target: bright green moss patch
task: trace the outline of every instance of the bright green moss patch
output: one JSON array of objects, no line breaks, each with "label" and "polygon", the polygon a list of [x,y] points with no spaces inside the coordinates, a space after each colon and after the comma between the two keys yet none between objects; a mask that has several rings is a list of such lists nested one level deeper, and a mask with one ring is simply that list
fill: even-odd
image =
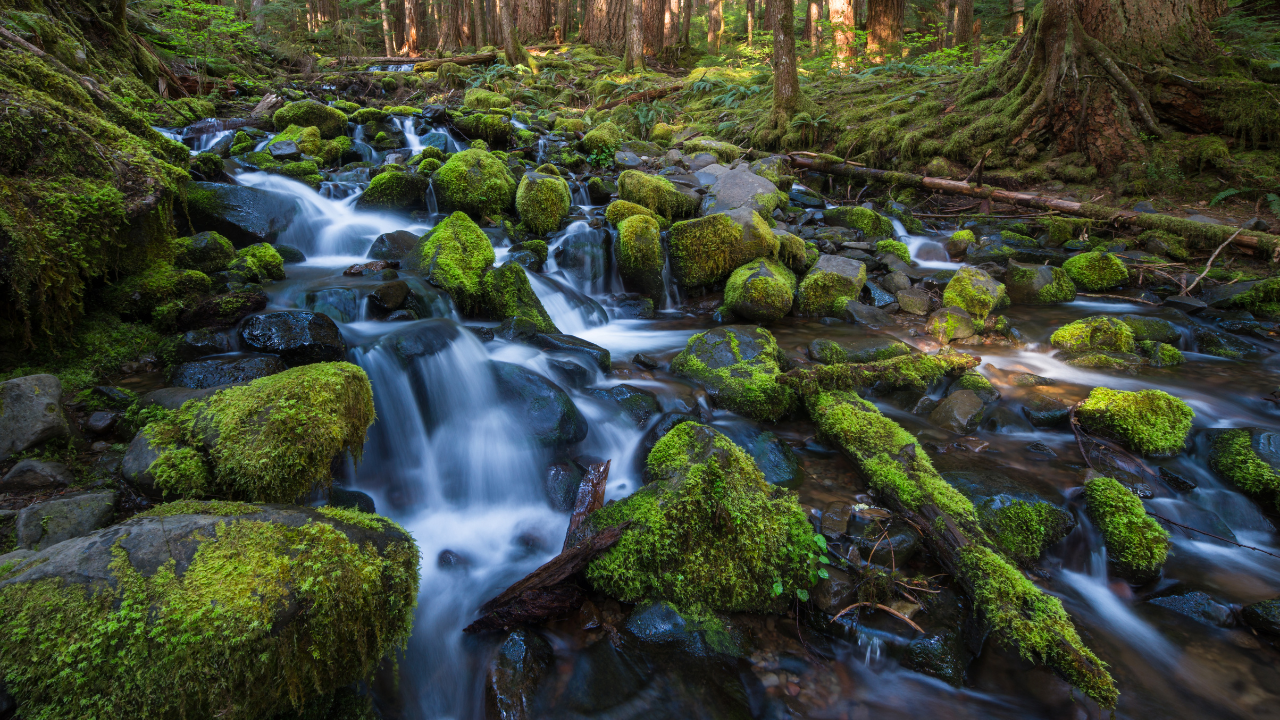
[{"label": "bright green moss patch", "polygon": [[1167,557],[1169,534],[1152,518],[1146,515],[1141,500],[1134,493],[1112,478],[1096,477],[1086,482],[1084,492],[1086,507],[1090,517],[1102,532],[1110,561],[1122,575],[1137,582],[1153,579],[1158,575]]},{"label": "bright green moss patch", "polygon": [[993,309],[1000,305],[1005,296],[1005,286],[995,280],[983,270],[966,266],[960,268],[948,283],[944,291],[943,305],[959,307],[967,311],[976,323],[982,323]]},{"label": "bright green moss patch", "polygon": [[629,497],[593,513],[589,522],[601,529],[631,521],[618,543],[588,566],[587,577],[596,589],[627,602],[664,599],[683,609],[728,612],[766,612],[776,610],[794,595],[807,600],[807,590],[817,579],[817,562],[826,543],[815,533],[793,494],[768,485],[752,459],[731,440],[709,427],[690,422],[676,426],[655,445],[648,458],[647,469],[653,481]]},{"label": "bright green moss patch", "polygon": [[290,141],[294,142],[302,153],[309,155],[316,156],[321,154],[323,142],[319,128],[313,127],[304,127],[296,125],[291,125],[271,139],[267,147],[283,142]]},{"label": "bright green moss patch", "polygon": [[978,360],[976,356],[955,352],[928,355],[916,353],[899,355],[866,363],[848,363],[843,350],[837,347],[839,354],[829,349],[827,357],[834,362],[824,366],[790,372],[782,380],[785,384],[795,387],[806,397],[825,390],[854,390],[876,386],[895,389],[904,388],[925,391],[934,383],[946,375],[962,373],[976,367]]},{"label": "bright green moss patch", "polygon": [[134,517],[166,517],[196,514],[226,516],[249,515],[263,510],[260,505],[235,501],[210,500],[206,501],[194,500],[178,500],[161,504],[139,513]]},{"label": "bright green moss patch", "polygon": [[655,175],[651,175],[635,170],[626,170],[618,178],[619,198],[639,205],[649,209],[669,220],[690,217],[696,214],[699,204],[697,199],[681,192],[666,178]]},{"label": "bright green moss patch", "polygon": [[1125,265],[1117,256],[1099,251],[1094,251],[1071,257],[1063,264],[1063,268],[1076,285],[1088,291],[1099,291],[1113,288],[1128,282],[1129,273]]},{"label": "bright green moss patch", "polygon": [[359,459],[368,427],[374,418],[371,386],[363,370],[345,362],[308,364],[215,393],[207,399],[187,402],[180,411],[150,425],[147,430],[157,444],[180,448],[162,455],[152,467],[166,474],[164,490],[173,495],[208,496],[266,502],[290,502],[316,484],[331,484],[331,462],[339,453],[347,452]]},{"label": "bright green moss patch", "polygon": [[1018,499],[998,507],[991,507],[988,503],[978,509],[982,524],[988,535],[1002,553],[1021,566],[1028,566],[1038,560],[1045,548],[1057,542],[1066,536],[1072,525],[1071,517],[1062,510],[1046,502],[1031,502]]},{"label": "bright green moss patch", "polygon": [[614,200],[608,205],[605,215],[606,220],[617,227],[626,219],[634,215],[647,215],[656,221],[661,229],[670,228],[670,221],[648,208],[623,200]]},{"label": "bright green moss patch", "polygon": [[894,234],[892,222],[888,219],[867,208],[856,206],[844,206],[823,211],[827,224],[857,229],[862,231],[868,238],[875,237],[887,237],[892,238]]},{"label": "bright green moss patch", "polygon": [[470,149],[453,154],[432,176],[437,196],[444,207],[460,210],[478,215],[497,216],[510,207],[514,199],[516,183],[503,162],[485,150]]},{"label": "bright green moss patch", "polygon": [[1135,348],[1133,331],[1128,325],[1119,319],[1107,316],[1094,316],[1075,321],[1060,328],[1051,335],[1050,342],[1054,347],[1071,353],[1106,351],[1132,353]]},{"label": "bright green moss patch", "polygon": [[329,506],[316,507],[316,511],[325,517],[351,525],[362,527],[369,530],[379,531],[389,526],[399,528],[399,526],[390,520],[376,514],[366,513],[354,508]]},{"label": "bright green moss patch", "polygon": [[571,198],[567,182],[556,174],[546,174],[539,170],[524,175],[519,184],[516,196],[516,206],[520,217],[526,228],[533,233],[545,234],[558,229],[562,220],[567,216],[571,202]]},{"label": "bright green moss patch", "polygon": [[1265,502],[1272,502],[1276,509],[1280,511],[1280,472],[1260,456],[1253,446],[1253,434],[1263,431],[1244,429],[1232,429],[1221,432],[1214,438],[1210,460],[1211,465],[1218,474],[1226,478],[1247,493]]},{"label": "bright green moss patch", "polygon": [[822,270],[823,265],[820,259],[819,264],[808,272],[798,286],[796,309],[798,315],[820,316],[838,313],[836,306],[843,307],[842,298],[857,298],[865,285],[866,277],[866,265],[856,261],[856,276],[852,277],[838,272]]},{"label": "bright green moss patch", "polygon": [[877,243],[875,248],[877,253],[889,253],[896,256],[905,263],[911,264],[910,251],[906,244],[897,240],[882,240]]},{"label": "bright green moss patch", "polygon": [[707,388],[718,405],[753,419],[775,421],[792,412],[796,403],[796,392],[777,383],[783,357],[774,337],[765,329],[746,326],[729,326],[715,329],[693,336],[684,350],[672,360],[671,368],[674,373],[700,382]]},{"label": "bright green moss patch", "polygon": [[346,130],[348,119],[344,112],[312,100],[304,100],[289,103],[275,112],[272,118],[273,123],[278,131],[285,130],[290,126],[315,127],[323,138],[333,138],[343,134]]},{"label": "bright green moss patch", "polygon": [[787,267],[778,262],[765,258],[759,258],[740,267],[732,273],[726,284],[725,295],[725,304],[735,315],[754,322],[770,322],[780,319],[790,311],[796,290],[795,276]]},{"label": "bright green moss patch", "polygon": [[481,302],[480,281],[484,269],[493,263],[496,257],[489,239],[464,212],[455,212],[435,227],[417,250],[412,262],[433,284],[447,291],[464,314],[476,314]]},{"label": "bright green moss patch", "polygon": [[698,153],[708,153],[714,155],[721,164],[728,165],[741,156],[742,149],[733,144],[714,140],[706,136],[684,141],[683,152],[690,157]]},{"label": "bright green moss patch", "polygon": [[1088,430],[1115,438],[1131,449],[1149,455],[1173,455],[1182,451],[1195,413],[1185,402],[1160,390],[1144,390],[1136,392],[1119,391],[1099,387],[1094,389],[1076,411],[1082,423]]},{"label": "bright green moss patch", "polygon": [[366,189],[357,200],[357,207],[364,209],[408,209],[423,205],[428,187],[428,179],[419,173],[392,170],[388,169],[373,177]]},{"label": "bright green moss patch", "polygon": [[482,110],[510,108],[512,101],[508,98],[499,94],[479,88],[473,88],[466,91],[463,103],[464,107]]},{"label": "bright green moss patch", "polygon": [[1011,300],[1020,304],[1052,304],[1070,302],[1076,298],[1077,290],[1069,275],[1063,268],[1046,265],[1042,266],[1029,265],[1010,260],[1007,268],[1005,279]]},{"label": "bright green moss patch", "polygon": [[674,273],[683,287],[695,287],[715,283],[725,279],[737,268],[750,260],[760,257],[776,258],[780,247],[780,241],[759,215],[746,207],[726,213],[719,213],[673,224],[669,238],[670,257]]},{"label": "bright green moss patch", "polygon": [[223,270],[236,258],[236,252],[230,241],[216,232],[204,232],[191,237],[179,238],[173,241],[174,255],[174,267],[195,270],[208,274]]},{"label": "bright green moss patch", "polygon": [[1155,367],[1168,367],[1184,363],[1185,359],[1181,351],[1177,348],[1165,343],[1149,340],[1137,342],[1137,350],[1150,361],[1151,365]]},{"label": "bright green moss patch", "polygon": [[502,320],[513,317],[526,319],[532,321],[539,331],[545,333],[558,333],[559,331],[547,313],[531,286],[525,268],[515,263],[505,263],[501,267],[491,270],[484,275],[481,284],[482,306],[486,317],[496,320]]},{"label": "bright green moss patch", "polygon": [[612,162],[613,153],[617,151],[622,139],[622,130],[611,122],[606,122],[586,133],[581,142],[583,151],[592,156],[599,156],[604,155],[608,156],[608,162]]},{"label": "bright green moss patch", "polygon": [[107,292],[108,306],[123,316],[132,318],[149,319],[156,308],[172,301],[185,299],[209,291],[211,282],[208,276],[196,270],[178,270],[166,262],[157,262],[148,269],[117,282]]},{"label": "bright green moss patch", "polygon": [[285,279],[284,264],[283,258],[279,254],[270,244],[264,242],[254,244],[237,251],[237,257],[247,260],[249,264],[261,277],[277,281]]},{"label": "bright green moss patch", "polygon": [[665,258],[661,242],[660,227],[655,219],[645,214],[632,214],[618,222],[617,261],[619,272],[625,281],[636,286],[639,291],[652,297],[660,297],[665,290],[662,275]]},{"label": "bright green moss patch", "polygon": [[1232,307],[1245,309],[1263,316],[1273,316],[1277,314],[1275,303],[1280,302],[1280,277],[1274,277],[1262,281],[1245,292],[1232,299],[1229,304]]}]

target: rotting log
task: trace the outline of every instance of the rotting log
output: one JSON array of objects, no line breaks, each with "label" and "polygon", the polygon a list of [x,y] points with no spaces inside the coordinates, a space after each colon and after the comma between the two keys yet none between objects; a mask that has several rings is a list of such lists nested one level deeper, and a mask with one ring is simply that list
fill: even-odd
[{"label": "rotting log", "polygon": [[464,56],[457,56],[450,58],[440,58],[424,60],[415,64],[413,70],[419,72],[435,71],[444,64],[453,63],[462,66],[493,62],[497,60],[499,53],[491,52]]},{"label": "rotting log", "polygon": [[[1104,223],[1123,224],[1147,230],[1162,230],[1186,237],[1202,238],[1214,245],[1225,241],[1238,229],[1228,225],[1215,225],[1153,213],[1145,213],[1065,200],[1028,193],[1005,190],[991,186],[981,187],[969,183],[894,171],[879,170],[841,161],[833,156],[803,157],[792,154],[789,158],[793,167],[828,174],[920,188],[946,194],[957,195],[1079,216]],[[1247,250],[1271,262],[1280,261],[1280,236],[1250,231],[1238,235],[1231,241],[1234,246]]]},{"label": "rotting log", "polygon": [[603,104],[596,107],[597,111],[608,110],[621,105],[639,101],[650,101],[659,99],[682,89],[684,84],[678,84],[667,87],[652,89],[631,94],[619,100]]},{"label": "rotting log", "polygon": [[957,375],[977,367],[981,362],[981,357],[958,352],[933,355],[912,354],[868,363],[838,363],[807,368],[796,368],[777,377],[778,384],[795,388],[806,396],[824,390],[855,390],[883,383],[894,388],[912,388],[923,391],[933,382],[946,375]]}]

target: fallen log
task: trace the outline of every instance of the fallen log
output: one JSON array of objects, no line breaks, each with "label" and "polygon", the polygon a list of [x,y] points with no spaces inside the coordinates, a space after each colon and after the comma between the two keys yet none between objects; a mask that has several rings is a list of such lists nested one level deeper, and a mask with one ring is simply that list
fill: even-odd
[{"label": "fallen log", "polygon": [[[1226,225],[1216,225],[1152,213],[1144,213],[996,188],[991,186],[982,187],[963,182],[893,171],[879,170],[845,162],[833,156],[801,157],[794,154],[789,156],[792,167],[828,174],[877,181],[903,186],[916,187],[940,193],[963,196],[1073,215],[1109,224],[1113,223],[1132,226],[1146,230],[1162,230],[1181,236],[1202,239],[1212,246],[1226,241],[1238,228]],[[1234,246],[1251,251],[1257,256],[1270,262],[1280,261],[1280,236],[1250,231],[1237,236],[1231,241]]]},{"label": "fallen log", "polygon": [[415,64],[414,69],[415,72],[421,72],[434,71],[444,64],[449,63],[453,63],[462,66],[492,62],[496,61],[498,57],[498,53],[482,53],[478,54],[465,56],[457,56],[450,58],[429,59]]},{"label": "fallen log", "polygon": [[682,89],[683,83],[663,88],[656,88],[631,94],[619,100],[607,103],[597,106],[596,110],[601,111],[611,109],[620,105],[638,101],[650,101],[655,100]]},{"label": "fallen log", "polygon": [[957,375],[980,365],[981,357],[958,352],[934,355],[913,354],[867,363],[838,363],[805,369],[797,368],[777,377],[778,384],[795,388],[805,395],[825,390],[854,390],[884,383],[894,388],[912,388],[923,391],[933,382],[946,375]]}]

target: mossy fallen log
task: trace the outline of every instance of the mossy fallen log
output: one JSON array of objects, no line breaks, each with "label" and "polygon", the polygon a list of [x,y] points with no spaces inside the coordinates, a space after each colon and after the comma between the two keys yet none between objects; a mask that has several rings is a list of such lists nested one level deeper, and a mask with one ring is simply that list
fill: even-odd
[{"label": "mossy fallen log", "polygon": [[794,388],[804,395],[812,395],[823,390],[852,390],[884,383],[896,388],[911,388],[922,390],[945,375],[958,375],[977,367],[982,357],[956,352],[933,355],[911,354],[868,363],[837,363],[804,369],[796,368],[776,378],[778,384]]}]

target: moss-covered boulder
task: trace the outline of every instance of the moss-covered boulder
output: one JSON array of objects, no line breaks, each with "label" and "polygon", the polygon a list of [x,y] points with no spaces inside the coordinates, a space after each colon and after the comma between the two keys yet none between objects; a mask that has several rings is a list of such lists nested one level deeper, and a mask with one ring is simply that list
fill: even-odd
[{"label": "moss-covered boulder", "polygon": [[595,512],[588,521],[597,530],[632,521],[617,544],[589,565],[586,576],[596,589],[627,602],[662,599],[691,611],[764,612],[778,609],[797,596],[804,600],[817,577],[817,563],[826,543],[815,533],[792,492],[768,485],[754,461],[731,440],[710,427],[685,421],[666,434],[648,455],[647,470],[653,481],[628,498]]},{"label": "moss-covered boulder", "polygon": [[517,318],[531,321],[540,333],[560,333],[530,285],[525,268],[516,263],[509,262],[484,274],[481,283],[482,307],[484,316],[494,320]]},{"label": "moss-covered boulder", "polygon": [[358,209],[385,209],[400,210],[424,207],[428,183],[427,177],[416,172],[400,170],[385,170],[373,178],[366,189],[355,202]]},{"label": "moss-covered boulder", "polygon": [[1217,432],[1213,437],[1210,464],[1215,471],[1261,503],[1280,510],[1280,433],[1268,428],[1237,428]]},{"label": "moss-covered boulder", "polygon": [[1141,501],[1136,494],[1114,479],[1107,477],[1095,477],[1085,483],[1084,494],[1087,513],[1103,534],[1109,562],[1121,576],[1135,583],[1144,583],[1158,578],[1167,556],[1170,535],[1152,518],[1146,515]]},{"label": "moss-covered boulder", "polygon": [[174,255],[173,265],[179,269],[200,271],[206,275],[223,270],[236,258],[236,252],[230,241],[216,232],[206,231],[189,237],[179,238],[173,241]]},{"label": "moss-covered boulder", "polygon": [[282,257],[273,246],[267,243],[255,243],[239,250],[236,254],[237,259],[244,260],[248,267],[262,279],[268,279],[278,281],[285,279],[284,262]]},{"label": "moss-covered boulder", "polygon": [[1076,410],[1082,424],[1087,430],[1113,438],[1133,450],[1147,455],[1162,456],[1175,455],[1183,450],[1195,413],[1184,401],[1158,390],[1145,390],[1134,392],[1120,391],[1100,387],[1092,389],[1088,398]]},{"label": "moss-covered boulder", "polygon": [[683,144],[683,152],[687,155],[692,156],[698,153],[709,153],[715,156],[720,163],[727,165],[741,157],[742,149],[730,143],[715,140],[708,137],[699,137],[691,140],[686,140]]},{"label": "moss-covered boulder", "polygon": [[480,216],[496,216],[511,207],[515,197],[516,182],[503,162],[485,150],[469,149],[454,154],[431,176],[438,199],[442,207],[462,211]]},{"label": "moss-covered boulder", "polygon": [[581,142],[582,151],[591,156],[607,156],[611,162],[613,153],[617,150],[621,142],[623,134],[621,129],[611,122],[606,122],[586,133]]},{"label": "moss-covered boulder", "polygon": [[47,548],[16,571],[0,571],[0,664],[5,670],[5,683],[26,716],[61,720],[134,717],[260,719],[314,711],[335,688],[370,679],[386,655],[408,641],[417,594],[419,553],[410,535],[388,519],[350,509],[185,501],[159,506],[120,524]]},{"label": "moss-covered boulder", "polygon": [[1129,275],[1127,267],[1117,256],[1101,251],[1094,251],[1080,254],[1070,258],[1063,264],[1063,268],[1075,284],[1084,290],[1094,292],[1114,288],[1128,282]]},{"label": "moss-covered boulder", "polygon": [[1107,316],[1094,316],[1072,322],[1058,329],[1051,335],[1050,342],[1056,348],[1071,353],[1094,352],[1107,352],[1132,353],[1135,348],[1133,333],[1129,326],[1119,319]]},{"label": "moss-covered boulder", "polygon": [[984,322],[989,313],[1008,299],[1005,295],[1005,286],[992,278],[986,271],[971,267],[961,267],[949,281],[944,291],[943,305],[964,308],[977,323]]},{"label": "moss-covered boulder", "polygon": [[[288,142],[292,142],[296,145],[298,150],[307,155],[316,156],[320,155],[324,145],[319,128],[313,127],[305,127],[297,125],[291,125],[279,133],[268,143],[266,152],[274,158],[276,154],[271,152],[274,148]],[[292,157],[284,159],[298,159],[296,152]]]},{"label": "moss-covered boulder", "polygon": [[891,239],[883,240],[877,242],[875,248],[877,254],[884,254],[886,253],[895,257],[907,264],[911,263],[910,251],[907,245],[900,241]]},{"label": "moss-covered boulder", "polygon": [[166,262],[156,262],[147,270],[125,278],[111,286],[106,293],[108,308],[123,316],[145,319],[149,318],[160,308],[168,303],[191,299],[210,290],[212,280],[205,274],[196,270],[180,270]]},{"label": "moss-covered boulder", "polygon": [[277,131],[283,131],[292,126],[297,126],[302,128],[313,127],[317,128],[322,138],[334,138],[345,133],[348,121],[346,114],[336,108],[311,100],[304,100],[289,103],[276,111],[272,117],[272,121]]},{"label": "moss-covered boulder", "polygon": [[479,88],[473,88],[466,91],[463,102],[464,107],[472,109],[484,110],[509,108],[512,104],[512,100],[503,95]]},{"label": "moss-covered boulder", "polygon": [[759,258],[740,267],[734,271],[727,282],[724,296],[726,307],[736,316],[755,322],[771,322],[781,318],[790,312],[796,291],[796,282],[794,274],[779,262],[765,258]]},{"label": "moss-covered boulder", "polygon": [[800,282],[796,303],[796,313],[802,315],[817,316],[834,315],[837,311],[835,307],[838,299],[843,298],[857,299],[865,284],[867,274],[865,264],[859,261],[835,255],[824,254]]},{"label": "moss-covered boulder", "polygon": [[747,207],[735,210],[676,223],[671,228],[669,242],[672,269],[679,283],[685,288],[709,285],[724,280],[737,268],[751,260],[760,257],[777,258],[781,242],[761,216]]},{"label": "moss-covered boulder", "polygon": [[516,195],[516,208],[526,229],[533,233],[544,234],[557,230],[563,220],[568,214],[571,203],[571,196],[567,182],[556,173],[544,173],[540,167],[539,170],[527,172],[520,181]]},{"label": "moss-covered boulder", "polygon": [[435,226],[411,257],[410,265],[423,273],[432,284],[447,291],[464,315],[476,315],[482,305],[481,278],[485,269],[493,263],[496,257],[489,239],[464,212],[455,212]]},{"label": "moss-covered boulder", "polygon": [[693,336],[684,350],[672,360],[671,370],[678,375],[692,379],[704,385],[716,404],[752,419],[775,421],[789,414],[796,406],[797,396],[791,388],[781,385],[776,381],[786,360],[771,333],[765,329],[746,325],[734,325],[716,328]]},{"label": "moss-covered boulder", "polygon": [[227,388],[201,400],[189,402],[178,412],[146,427],[144,441],[162,450],[149,468],[159,494],[169,497],[201,498],[208,497],[268,502],[290,502],[317,484],[327,487],[332,481],[332,459],[344,452],[360,458],[367,430],[374,417],[371,386],[362,368],[343,362],[304,365],[239,386]]},{"label": "moss-covered boulder", "polygon": [[1062,268],[1049,265],[1024,264],[1010,259],[1004,279],[1010,301],[1023,305],[1039,305],[1072,302],[1077,294],[1076,288],[1068,273]]},{"label": "moss-covered boulder", "polygon": [[644,215],[655,220],[661,229],[669,228],[671,223],[665,218],[648,208],[623,200],[613,200],[606,209],[605,218],[611,224],[618,226],[627,218],[636,215]]},{"label": "moss-covered boulder", "polygon": [[892,222],[888,219],[867,208],[856,206],[844,206],[823,211],[825,222],[829,225],[857,229],[868,237],[887,237],[892,238],[894,234]]},{"label": "moss-covered boulder", "polygon": [[696,214],[700,204],[700,198],[694,192],[684,193],[664,177],[647,174],[637,170],[626,170],[619,176],[618,183],[619,198],[639,205],[649,209],[669,220],[691,217]]},{"label": "moss-covered boulder", "polygon": [[659,222],[646,214],[632,214],[619,221],[616,249],[615,253],[619,272],[628,287],[651,297],[662,297],[665,291],[663,272],[665,261],[661,240]]},{"label": "moss-covered boulder", "polygon": [[515,131],[515,127],[506,114],[483,112],[477,112],[457,118],[454,122],[455,126],[469,137],[482,139],[488,146],[493,148],[506,147]]}]

